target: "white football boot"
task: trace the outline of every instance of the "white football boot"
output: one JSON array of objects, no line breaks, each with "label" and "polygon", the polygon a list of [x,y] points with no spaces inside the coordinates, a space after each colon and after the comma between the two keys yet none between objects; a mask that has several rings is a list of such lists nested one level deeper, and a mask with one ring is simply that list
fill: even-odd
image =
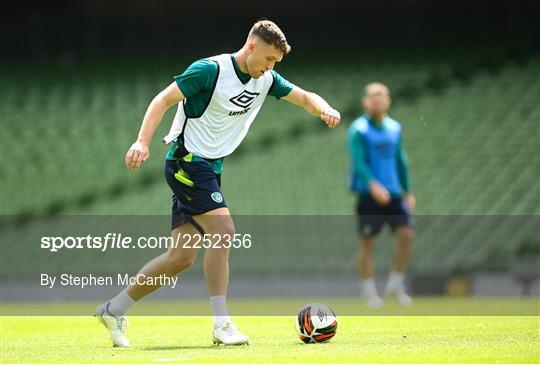
[{"label": "white football boot", "polygon": [[238,331],[235,325],[230,321],[226,321],[219,327],[213,330],[213,343],[217,345],[221,344],[228,345],[236,345],[249,344],[249,338],[245,335]]},{"label": "white football boot", "polygon": [[110,334],[113,343],[113,347],[131,347],[130,343],[126,335],[128,324],[127,318],[124,316],[116,316],[109,312],[108,310],[110,302],[107,302],[102,304],[97,307],[95,312],[94,317],[97,317],[100,322],[106,327]]},{"label": "white football boot", "polygon": [[367,283],[361,283],[361,294],[365,301],[366,305],[372,308],[378,308],[383,307],[384,303],[383,299],[379,296],[375,287],[372,281]]},{"label": "white football boot", "polygon": [[403,306],[407,307],[411,305],[413,301],[411,297],[407,294],[403,282],[393,283],[389,282],[385,290],[385,296],[389,296],[390,295],[395,294],[398,302]]},{"label": "white football boot", "polygon": [[384,304],[384,300],[380,297],[379,297],[377,293],[373,293],[375,294],[365,295],[364,296],[364,297],[366,305],[372,308],[379,308],[383,306]]}]

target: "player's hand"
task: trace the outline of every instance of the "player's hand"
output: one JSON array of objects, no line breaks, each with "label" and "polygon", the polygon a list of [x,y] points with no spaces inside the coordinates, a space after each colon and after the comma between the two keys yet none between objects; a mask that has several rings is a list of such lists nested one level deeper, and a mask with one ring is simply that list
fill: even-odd
[{"label": "player's hand", "polygon": [[322,112],[320,118],[326,123],[329,128],[334,128],[339,124],[340,120],[340,113],[336,110],[332,108],[330,108]]},{"label": "player's hand", "polygon": [[372,181],[369,185],[369,190],[372,196],[377,203],[384,206],[389,204],[390,200],[390,195],[386,188],[376,181]]},{"label": "player's hand", "polygon": [[405,204],[407,205],[411,212],[412,212],[415,210],[416,206],[416,200],[413,194],[411,193],[406,193],[404,196]]},{"label": "player's hand", "polygon": [[136,171],[140,168],[141,164],[148,159],[149,155],[149,150],[147,145],[143,143],[136,141],[138,142],[133,143],[130,148],[126,154],[125,159],[125,163],[128,168]]}]

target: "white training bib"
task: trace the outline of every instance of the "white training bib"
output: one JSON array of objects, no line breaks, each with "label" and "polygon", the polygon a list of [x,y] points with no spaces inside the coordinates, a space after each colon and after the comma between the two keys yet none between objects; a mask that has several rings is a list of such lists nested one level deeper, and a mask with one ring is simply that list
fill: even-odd
[{"label": "white training bib", "polygon": [[251,78],[247,83],[243,84],[237,75],[230,54],[224,54],[208,58],[217,62],[218,66],[218,74],[215,88],[207,108],[199,118],[187,118],[184,109],[184,102],[179,103],[177,112],[174,118],[172,126],[168,134],[162,141],[168,144],[174,141],[184,130],[184,144],[187,150],[197,156],[214,159],[224,157],[232,153],[239,145],[245,137],[249,129],[260,109],[273,83],[273,76],[271,72],[266,72],[257,79]]}]

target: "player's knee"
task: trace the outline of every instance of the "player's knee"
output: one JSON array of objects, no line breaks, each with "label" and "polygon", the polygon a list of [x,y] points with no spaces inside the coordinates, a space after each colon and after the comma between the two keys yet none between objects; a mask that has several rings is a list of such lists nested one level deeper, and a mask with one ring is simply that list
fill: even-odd
[{"label": "player's knee", "polygon": [[189,255],[183,255],[173,254],[168,256],[168,265],[171,272],[175,274],[179,273],[189,268],[194,264],[195,260],[195,256]]},{"label": "player's knee", "polygon": [[189,257],[182,257],[178,260],[176,268],[180,271],[178,272],[185,270],[189,268],[193,265],[195,261],[195,257],[187,256]]},{"label": "player's knee", "polygon": [[372,254],[375,242],[375,239],[371,237],[369,238],[363,238],[360,244],[360,251],[361,251],[366,254]]},{"label": "player's knee", "polygon": [[234,225],[232,222],[225,222],[227,223],[220,224],[217,228],[217,233],[221,239],[228,239],[229,237],[232,241],[236,232]]},{"label": "player's knee", "polygon": [[415,232],[412,228],[408,227],[406,228],[404,228],[400,231],[401,235],[401,241],[404,244],[410,245],[412,242],[415,236]]}]

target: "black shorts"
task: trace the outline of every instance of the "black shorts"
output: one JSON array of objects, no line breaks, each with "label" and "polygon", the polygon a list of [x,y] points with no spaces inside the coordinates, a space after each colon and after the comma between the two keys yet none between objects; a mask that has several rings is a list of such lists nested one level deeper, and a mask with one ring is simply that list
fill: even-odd
[{"label": "black shorts", "polygon": [[379,205],[370,195],[359,195],[357,206],[358,222],[358,227],[361,237],[371,237],[377,235],[381,230],[385,223],[388,223],[393,231],[400,227],[412,227],[413,221],[409,210],[402,197],[391,198],[390,204],[383,206]]},{"label": "black shorts", "polygon": [[[215,209],[222,208],[227,206],[220,189],[221,183],[221,174],[216,174],[209,163],[198,158],[196,162],[189,158],[185,159],[181,157],[176,160],[166,160],[165,169],[165,177],[173,193],[172,198],[171,225],[171,229],[178,227],[187,222],[193,222],[193,216],[201,214]],[[199,229],[197,225],[193,224]]]}]

